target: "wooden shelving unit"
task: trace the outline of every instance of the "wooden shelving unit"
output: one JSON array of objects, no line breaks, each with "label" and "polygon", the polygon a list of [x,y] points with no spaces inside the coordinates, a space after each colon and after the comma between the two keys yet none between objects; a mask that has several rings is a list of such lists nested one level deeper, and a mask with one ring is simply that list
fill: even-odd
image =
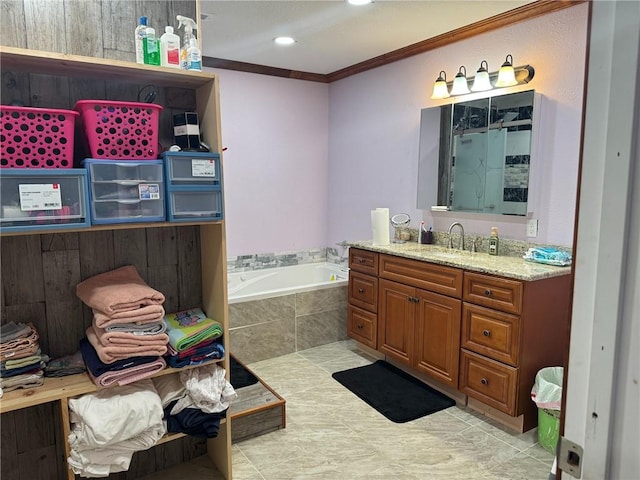
[{"label": "wooden shelving unit", "polygon": [[[218,77],[211,73],[181,71],[120,61],[0,46],[0,62],[4,71],[51,75],[83,80],[106,80],[111,83],[153,84],[159,86],[194,89],[201,132],[213,151],[222,152],[220,122]],[[163,227],[197,226],[199,233],[200,255],[199,264],[191,267],[200,267],[202,308],[208,315],[223,324],[223,339],[228,339],[228,322],[225,227],[224,221],[178,224],[165,222],[136,224],[105,225],[61,232],[57,230],[6,234],[0,232],[0,236],[45,236],[73,233],[116,231],[128,229],[148,230]],[[86,374],[58,378],[47,378],[43,386],[32,389],[7,392],[0,401],[0,414],[28,408],[50,402],[59,402],[65,453],[68,457],[69,449],[66,439],[70,428],[67,399],[98,390]],[[231,434],[229,416],[221,422],[218,437],[207,441],[207,451],[217,469],[227,478],[231,478]],[[184,437],[181,433],[165,436],[158,444],[169,442]],[[228,356],[218,362],[229,373]],[[169,368],[159,372],[155,376],[170,374],[179,370]],[[11,256],[13,252],[3,246],[2,257]],[[71,470],[67,469],[68,480],[76,478]]]}]

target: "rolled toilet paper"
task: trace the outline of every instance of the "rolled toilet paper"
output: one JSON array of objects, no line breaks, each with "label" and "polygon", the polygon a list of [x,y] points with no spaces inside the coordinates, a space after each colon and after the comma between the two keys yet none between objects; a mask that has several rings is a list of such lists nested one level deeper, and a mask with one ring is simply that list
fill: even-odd
[{"label": "rolled toilet paper", "polygon": [[384,246],[390,244],[389,210],[388,208],[387,208],[377,208],[371,211],[371,219],[373,238],[373,245]]}]

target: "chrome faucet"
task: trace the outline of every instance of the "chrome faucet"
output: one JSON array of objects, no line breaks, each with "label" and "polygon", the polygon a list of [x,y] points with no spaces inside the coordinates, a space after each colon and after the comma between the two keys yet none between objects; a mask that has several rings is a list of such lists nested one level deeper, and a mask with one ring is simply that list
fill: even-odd
[{"label": "chrome faucet", "polygon": [[460,250],[464,250],[464,229],[461,223],[457,222],[455,222],[449,227],[448,231],[449,239],[449,248],[453,248],[452,231],[455,226],[456,226],[460,227],[461,235],[460,243],[459,243],[458,247]]}]

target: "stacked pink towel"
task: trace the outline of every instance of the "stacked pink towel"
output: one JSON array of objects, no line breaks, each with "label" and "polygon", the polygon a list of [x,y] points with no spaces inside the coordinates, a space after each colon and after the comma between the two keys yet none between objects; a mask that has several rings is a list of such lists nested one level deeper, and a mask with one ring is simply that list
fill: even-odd
[{"label": "stacked pink towel", "polygon": [[[92,325],[86,331],[86,336],[101,361],[106,364],[133,357],[161,356],[166,353],[169,337],[160,326],[164,327],[163,320],[165,313],[162,304],[166,298],[163,294],[146,284],[134,266],[129,265],[117,269],[90,277],[77,285],[76,292],[78,297],[91,308],[94,314]],[[116,331],[112,331],[110,327],[117,327]],[[131,329],[127,330],[127,325],[131,325]],[[155,334],[148,332],[160,332]]]},{"label": "stacked pink towel", "polygon": [[93,326],[89,326],[86,331],[87,338],[96,351],[100,359],[103,363],[108,364],[121,360],[133,357],[146,356],[163,356],[167,351],[167,346],[168,340],[138,344],[115,344],[111,343],[104,345],[99,339]]},{"label": "stacked pink towel", "polygon": [[90,277],[77,285],[76,294],[83,302],[93,309],[103,313],[107,316],[113,318],[117,314],[124,314],[129,318],[135,318],[135,311],[148,306],[161,306],[166,298],[163,294],[147,285],[133,266],[129,265],[117,269]]}]

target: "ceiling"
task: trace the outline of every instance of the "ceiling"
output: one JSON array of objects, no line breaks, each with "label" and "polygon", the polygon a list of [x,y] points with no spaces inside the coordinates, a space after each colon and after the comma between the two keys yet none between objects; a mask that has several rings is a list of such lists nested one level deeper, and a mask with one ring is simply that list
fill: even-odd
[{"label": "ceiling", "polygon": [[[201,17],[198,33],[201,37],[203,56],[270,67],[326,75],[407,46],[420,42],[533,2],[512,0],[431,0],[423,1],[379,0],[364,6],[349,5],[345,0],[296,0],[286,1],[202,0]],[[296,44],[289,46],[276,46],[272,40],[281,34],[296,38]]]}]

